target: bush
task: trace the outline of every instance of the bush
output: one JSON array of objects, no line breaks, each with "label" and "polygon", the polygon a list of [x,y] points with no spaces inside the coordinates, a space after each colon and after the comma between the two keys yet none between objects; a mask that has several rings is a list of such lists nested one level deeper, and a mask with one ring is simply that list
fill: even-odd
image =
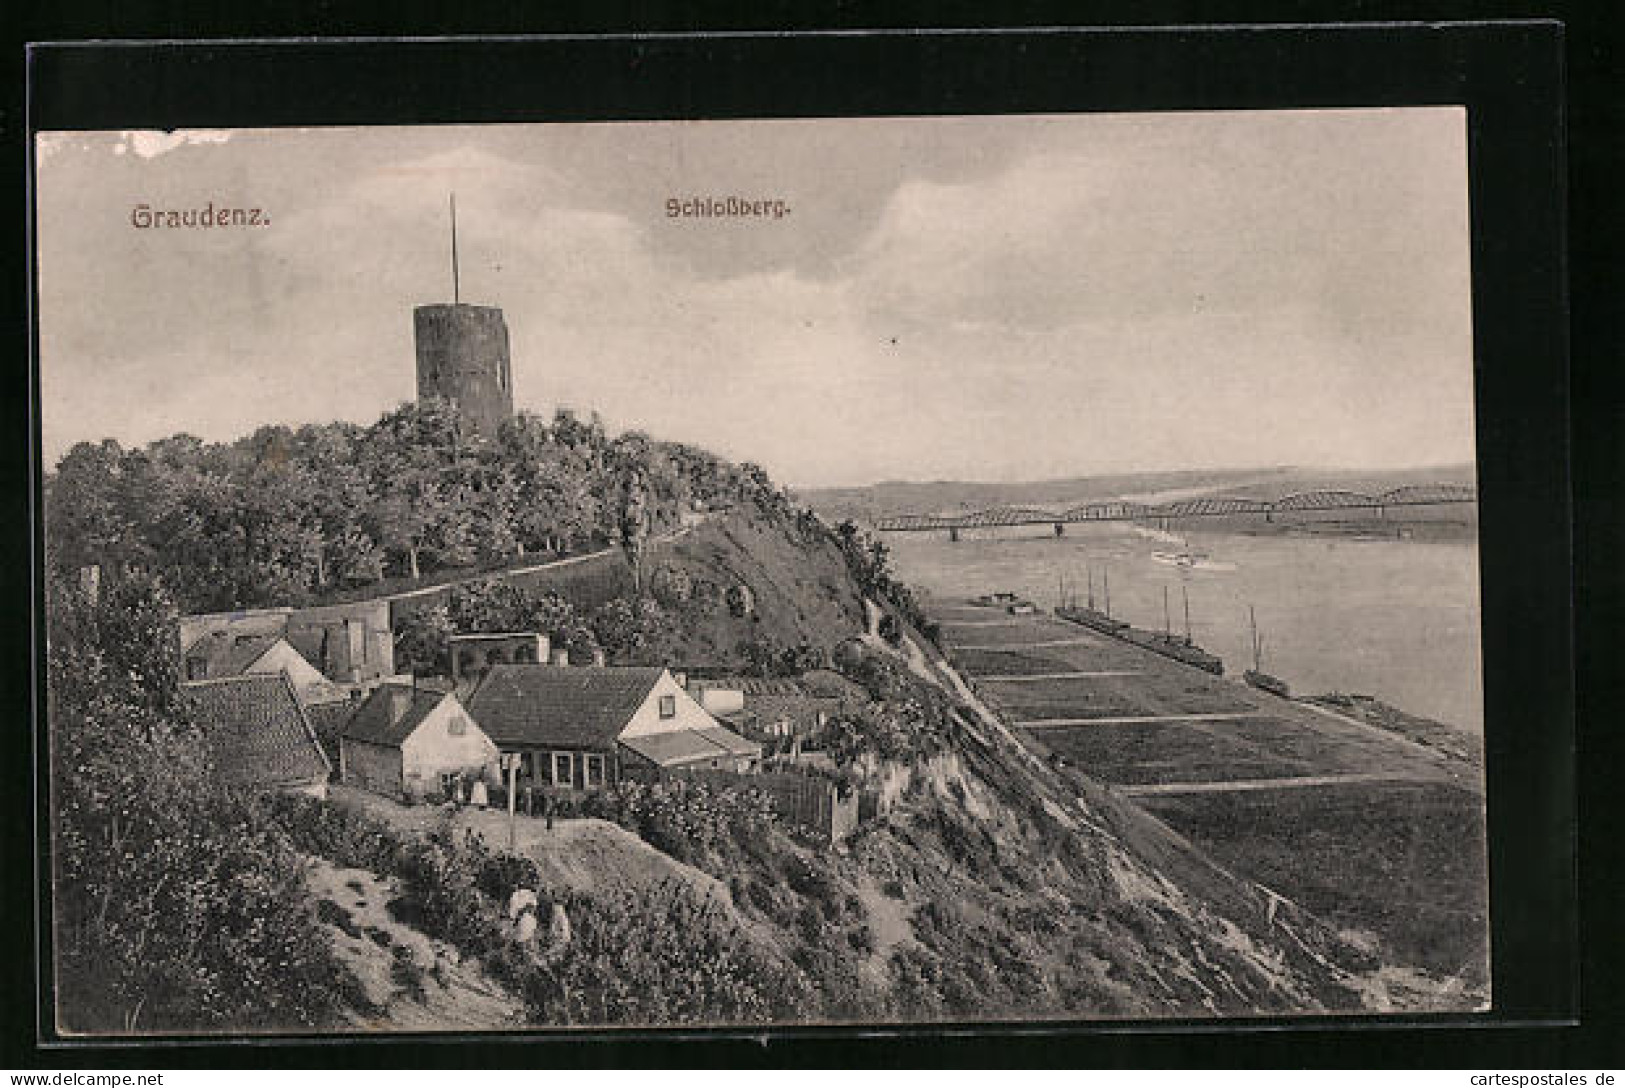
[{"label": "bush", "polygon": [[478,882],[480,890],[491,897],[499,904],[505,905],[513,892],[521,888],[538,889],[540,885],[540,873],[535,863],[530,857],[505,853],[488,855],[480,867]]},{"label": "bush", "polygon": [[771,796],[752,788],[716,788],[705,782],[689,778],[648,784],[624,780],[615,790],[592,795],[583,804],[583,814],[605,818],[621,825],[679,861],[695,863],[750,854],[760,850],[763,830],[776,824],[777,816]]},{"label": "bush", "polygon": [[303,852],[322,857],[341,867],[361,869],[386,874],[395,871],[396,857],[405,840],[390,826],[358,810],[332,805],[305,795],[271,794],[261,797],[258,818],[273,824],[286,833],[294,846]]},{"label": "bush", "polygon": [[327,934],[315,917],[301,859],[283,833],[259,823],[251,797],[224,788],[175,696],[173,666],[141,659],[144,645],[161,654],[164,641],[132,643],[136,623],[172,631],[173,611],[159,586],[133,578],[96,601],[62,599],[52,588],[48,707],[52,742],[52,846],[57,1012],[64,1029],[77,1032],[306,1030],[342,1024],[346,1010],[366,1006],[358,986],[335,958]]}]

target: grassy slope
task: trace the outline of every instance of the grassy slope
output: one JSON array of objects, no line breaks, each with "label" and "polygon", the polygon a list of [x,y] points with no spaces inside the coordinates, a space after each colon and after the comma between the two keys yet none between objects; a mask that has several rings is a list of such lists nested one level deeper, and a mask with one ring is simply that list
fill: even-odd
[{"label": "grassy slope", "polygon": [[[693,859],[705,874],[671,860],[671,871],[713,890],[748,941],[767,945],[798,965],[822,992],[824,1018],[870,1020],[1247,1015],[1359,1009],[1362,977],[1375,963],[1314,916],[1233,875],[1145,811],[1072,774],[1063,778],[1032,755],[999,721],[963,704],[952,748],[932,760],[871,768],[872,781],[888,778],[898,799],[887,820],[867,826],[838,852],[809,849],[774,831],[747,857]],[[741,639],[829,647],[864,630],[864,605],[832,540],[740,510],[655,548],[646,569],[681,568],[696,582],[748,585],[756,601],[753,615],[736,616],[710,598],[679,608],[655,652],[674,664],[737,664]],[[549,880],[572,886],[605,867],[636,874],[649,868],[649,847],[596,825],[579,834],[524,836],[521,848],[538,858]],[[923,644],[896,658],[941,694],[955,691],[937,653]]]},{"label": "grassy slope", "polygon": [[700,598],[678,608],[675,622],[654,651],[659,660],[686,665],[738,665],[740,642],[761,639],[781,648],[807,642],[827,650],[859,629],[863,615],[861,602],[836,546],[829,539],[798,540],[791,529],[742,512],[734,512],[704,523],[691,532],[657,547],[645,565],[651,575],[662,568],[681,570],[696,582],[725,588],[736,583],[750,587],[755,605],[750,615],[735,616],[725,607]]},{"label": "grassy slope", "polygon": [[[843,905],[824,913],[841,931],[822,938],[874,942],[875,950],[860,954],[859,976],[885,991],[893,1016],[1119,1016],[1275,1013],[1357,1007],[1354,973],[1371,965],[1320,922],[1215,866],[1205,855],[1132,804],[1061,778],[1031,756],[1015,737],[968,713],[954,752],[924,766],[888,769],[908,783],[888,821],[865,829],[831,865],[836,887],[827,898]],[[708,614],[686,632],[686,644],[666,647],[675,661],[725,658],[732,642],[756,633],[785,644],[806,640],[826,647],[859,630],[861,603],[836,550],[825,541],[799,542],[790,531],[741,513],[703,527],[662,551],[657,562],[681,562],[694,577],[739,578],[756,593],[755,618]],[[797,946],[797,907],[771,861],[728,874],[739,909],[759,924],[780,927],[787,948]],[[927,672],[935,667],[935,654],[915,656]]]}]

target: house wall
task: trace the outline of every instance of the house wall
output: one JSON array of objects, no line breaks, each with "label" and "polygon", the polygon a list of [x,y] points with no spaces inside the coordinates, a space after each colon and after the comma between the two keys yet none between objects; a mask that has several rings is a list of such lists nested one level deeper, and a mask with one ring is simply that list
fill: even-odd
[{"label": "house wall", "polygon": [[400,749],[346,738],[340,738],[341,774],[343,782],[387,796],[399,798],[403,792],[402,762]]},{"label": "house wall", "polygon": [[744,709],[746,702],[744,691],[736,689],[700,687],[698,691],[699,701],[703,708],[714,714],[738,713]]},{"label": "house wall", "polygon": [[449,648],[453,681],[482,677],[492,665],[500,663],[547,663],[549,656],[549,639],[540,633],[516,633],[501,635],[453,635]]},{"label": "house wall", "polygon": [[[623,738],[676,731],[713,728],[720,724],[681,686],[669,672],[664,672],[643,703],[631,717],[626,728],[618,735]],[[675,715],[671,718],[661,718],[659,712],[662,696],[673,696]]]},{"label": "house wall", "polygon": [[[532,772],[529,776],[522,773],[517,782],[521,789],[530,788],[534,790],[595,790],[616,785],[622,778],[621,753],[614,751],[557,747],[548,749],[526,747],[511,750],[529,754]],[[555,782],[550,773],[559,754],[569,758],[569,780],[566,785]],[[603,768],[601,782],[588,785],[587,762],[588,757],[597,757]]]},{"label": "house wall", "polygon": [[394,674],[393,638],[388,600],[372,600],[292,611],[287,620],[287,631],[292,634],[318,633],[322,638],[325,661],[313,662],[328,678],[341,683],[371,681]]},{"label": "house wall", "polygon": [[[472,719],[454,696],[447,696],[425,718],[400,747],[403,781],[407,792],[416,795],[438,795],[441,789],[440,781],[442,774],[453,773],[483,777],[492,785],[500,781],[497,747]],[[461,734],[453,731],[455,723],[461,723]]]},{"label": "house wall", "polygon": [[254,674],[271,674],[284,671],[301,697],[313,693],[328,693],[334,690],[334,685],[317,669],[286,641],[277,642],[245,671]]},{"label": "house wall", "polygon": [[237,634],[282,634],[292,610],[287,608],[277,608],[181,616],[178,621],[179,642],[183,649],[189,647],[201,636],[219,631],[230,630]]}]

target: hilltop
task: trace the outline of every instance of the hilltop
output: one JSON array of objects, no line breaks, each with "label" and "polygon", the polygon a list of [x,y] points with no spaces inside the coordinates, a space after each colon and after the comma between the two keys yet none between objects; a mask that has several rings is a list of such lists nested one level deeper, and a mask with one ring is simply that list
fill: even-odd
[{"label": "hilltop", "polygon": [[[477,993],[450,1021],[542,1024],[1076,1018],[1287,1014],[1372,1008],[1381,961],[1311,914],[1230,872],[1126,798],[1039,760],[944,660],[881,544],[813,516],[754,469],[636,436],[613,439],[567,420],[507,433],[496,447],[467,452],[434,407],[403,409],[367,432],[271,431],[225,449],[176,440],[142,451],[79,447],[49,481],[51,696],[60,854],[58,936],[65,1021],[82,1030],[422,1027],[416,994],[439,1010]],[[603,820],[558,837],[527,835],[515,856],[479,828],[418,821],[404,828],[337,804],[234,794],[217,784],[173,701],[176,665],[166,646],[177,603],[163,582],[174,575],[182,605],[258,603],[281,587],[293,595],[476,564],[495,539],[503,548],[610,547],[593,579],[511,585],[500,576],[456,589],[397,629],[398,653],[430,668],[451,630],[539,629],[565,647],[599,646],[614,662],[706,666],[787,677],[835,667],[865,696],[830,720],[820,739],[840,783],[882,796],[885,809],[836,849],[797,834],[753,791],[679,782],[588,798],[571,818]],[[531,886],[568,915],[575,937],[538,952],[511,941],[502,906],[514,887]],[[400,962],[385,967],[335,912],[365,910]],[[590,519],[566,502],[538,509],[522,496],[596,488]],[[106,564],[106,593],[87,599],[68,575],[85,560]],[[437,496],[428,518],[400,520],[407,485]],[[335,443],[359,458],[353,475],[317,455]],[[332,560],[361,553],[377,562],[337,577]],[[609,882],[583,866],[659,876]],[[166,982],[202,971],[207,994]],[[150,890],[138,903],[110,894],[122,886]],[[266,874],[227,897],[234,874]],[[130,956],[120,934],[151,933]],[[519,539],[468,532],[518,527]],[[367,456],[392,449],[408,467]]]}]

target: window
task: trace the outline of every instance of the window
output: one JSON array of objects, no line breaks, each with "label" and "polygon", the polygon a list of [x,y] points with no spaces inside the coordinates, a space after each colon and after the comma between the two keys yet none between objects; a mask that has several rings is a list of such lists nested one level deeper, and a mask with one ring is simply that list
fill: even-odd
[{"label": "window", "polygon": [[187,680],[198,680],[207,679],[208,668],[206,659],[192,659],[187,662]]},{"label": "window", "polygon": [[524,778],[531,778],[534,773],[533,753],[529,751],[520,752],[519,775]]},{"label": "window", "polygon": [[662,719],[668,719],[675,718],[676,714],[676,705],[675,696],[670,694],[660,696],[659,705],[659,717]]},{"label": "window", "polygon": [[448,734],[452,736],[463,736],[466,732],[466,720],[460,715],[453,715],[450,719],[448,725]]},{"label": "window", "polygon": [[603,785],[603,756],[588,754],[585,758],[585,786],[590,787],[598,787]]},{"label": "window", "polygon": [[572,761],[571,753],[553,753],[553,784],[559,786],[573,786]]},{"label": "window", "polygon": [[442,791],[448,798],[456,796],[459,782],[459,775],[455,772],[445,772],[440,775],[440,782]]}]

